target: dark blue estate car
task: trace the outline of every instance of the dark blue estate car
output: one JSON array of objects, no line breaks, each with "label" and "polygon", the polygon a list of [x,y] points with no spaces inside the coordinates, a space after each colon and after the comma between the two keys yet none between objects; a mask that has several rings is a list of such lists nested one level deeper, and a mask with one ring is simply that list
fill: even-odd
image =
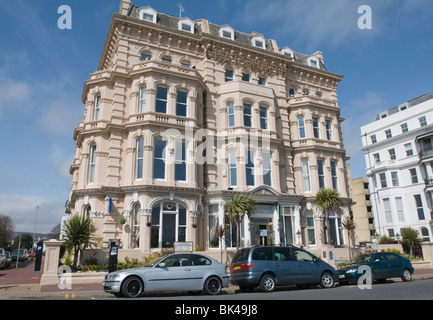
[{"label": "dark blue estate car", "polygon": [[230,270],[230,282],[240,287],[241,291],[251,291],[257,286],[264,291],[269,292],[273,291],[277,285],[289,285],[293,284],[300,285],[318,284],[323,288],[333,288],[338,279],[338,275],[334,268],[325,262],[308,252],[296,247],[261,246],[257,247],[245,248],[238,251],[233,258]]},{"label": "dark blue estate car", "polygon": [[340,283],[356,281],[362,276],[367,266],[371,271],[373,280],[382,281],[388,278],[400,277],[404,281],[411,281],[414,270],[413,266],[409,260],[397,254],[389,252],[380,252],[376,253],[365,254],[357,257],[346,266],[342,268],[338,269]]}]

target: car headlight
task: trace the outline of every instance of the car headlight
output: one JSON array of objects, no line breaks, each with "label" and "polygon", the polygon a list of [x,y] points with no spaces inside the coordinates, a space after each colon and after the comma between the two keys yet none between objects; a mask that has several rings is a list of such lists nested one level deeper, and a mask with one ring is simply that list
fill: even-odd
[{"label": "car headlight", "polygon": [[356,273],[357,271],[357,269],[348,269],[350,270],[346,271],[347,274]]},{"label": "car headlight", "polygon": [[112,274],[108,274],[106,279],[109,280],[114,280],[120,277],[120,274],[116,273],[110,273]]}]

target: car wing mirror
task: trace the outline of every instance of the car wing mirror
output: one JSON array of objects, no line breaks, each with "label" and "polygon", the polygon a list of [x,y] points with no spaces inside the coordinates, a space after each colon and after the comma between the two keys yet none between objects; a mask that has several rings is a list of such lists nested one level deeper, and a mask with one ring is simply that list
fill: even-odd
[{"label": "car wing mirror", "polygon": [[158,267],[163,268],[167,267],[166,266],[166,264],[162,262],[163,263],[159,263]]},{"label": "car wing mirror", "polygon": [[375,258],[374,263],[379,263],[380,261],[380,259],[376,259]]}]

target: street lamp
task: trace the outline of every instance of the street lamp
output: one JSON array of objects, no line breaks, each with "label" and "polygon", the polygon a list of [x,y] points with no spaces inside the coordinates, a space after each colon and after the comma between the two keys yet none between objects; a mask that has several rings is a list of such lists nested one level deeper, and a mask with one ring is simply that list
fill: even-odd
[{"label": "street lamp", "polygon": [[32,259],[34,256],[34,248],[36,243],[35,241],[35,237],[37,225],[38,217],[39,205],[34,205],[34,208],[35,206],[37,210],[36,211],[36,219],[35,224],[33,237],[32,254]]}]

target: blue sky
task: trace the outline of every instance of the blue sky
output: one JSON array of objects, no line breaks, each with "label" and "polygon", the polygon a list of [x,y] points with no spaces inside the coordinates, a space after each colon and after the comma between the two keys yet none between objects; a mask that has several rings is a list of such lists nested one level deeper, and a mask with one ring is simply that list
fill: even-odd
[{"label": "blue sky", "polygon": [[[64,213],[64,205],[69,195],[71,179],[68,172],[73,159],[75,143],[72,138],[75,127],[82,118],[84,107],[80,99],[84,83],[97,68],[113,12],[118,12],[120,0],[16,0],[0,2],[0,213],[11,216],[18,231],[33,232],[37,213],[34,205],[39,205],[37,232],[48,232],[59,222]],[[280,46],[288,46],[299,52],[311,54],[319,50],[323,52],[327,69],[345,76],[338,89],[339,104],[344,118],[343,135],[346,151],[351,158],[352,177],[364,176],[365,163],[361,152],[360,127],[374,120],[377,113],[432,91],[433,79],[433,5],[430,0],[383,0],[379,1],[355,0],[217,0],[213,1],[183,0],[184,15],[193,20],[203,18],[220,25],[227,24],[238,30],[249,33],[255,31],[277,40]],[[135,5],[151,5],[156,11],[179,16],[178,0],[136,0]],[[60,30],[57,26],[59,5],[69,5],[72,10],[72,30]],[[372,30],[358,29],[358,7],[368,4],[372,10]]]}]

